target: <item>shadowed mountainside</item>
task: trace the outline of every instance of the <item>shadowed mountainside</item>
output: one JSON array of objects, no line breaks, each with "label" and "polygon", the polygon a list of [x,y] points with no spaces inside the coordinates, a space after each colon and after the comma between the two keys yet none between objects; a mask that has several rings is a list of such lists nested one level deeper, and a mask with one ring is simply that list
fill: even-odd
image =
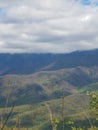
[{"label": "shadowed mountainside", "polygon": [[67,54],[0,54],[0,75],[11,74],[30,74],[44,70],[57,70],[67,68],[71,68],[81,66],[89,67],[98,66],[98,50],[93,50],[89,51],[86,51],[74,52]]}]

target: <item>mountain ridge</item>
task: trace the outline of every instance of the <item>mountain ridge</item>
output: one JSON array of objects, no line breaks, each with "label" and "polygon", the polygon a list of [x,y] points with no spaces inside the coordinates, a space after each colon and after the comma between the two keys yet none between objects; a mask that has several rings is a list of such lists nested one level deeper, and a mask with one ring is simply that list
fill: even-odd
[{"label": "mountain ridge", "polygon": [[53,70],[57,70],[67,68],[77,67],[80,66],[89,67],[98,66],[98,57],[97,59],[98,53],[98,49],[94,50],[86,51],[78,51],[66,54],[48,54],[50,53],[44,54],[32,54],[34,53],[28,54],[24,53],[18,54],[0,54],[0,75],[13,74],[30,74],[41,71]]}]

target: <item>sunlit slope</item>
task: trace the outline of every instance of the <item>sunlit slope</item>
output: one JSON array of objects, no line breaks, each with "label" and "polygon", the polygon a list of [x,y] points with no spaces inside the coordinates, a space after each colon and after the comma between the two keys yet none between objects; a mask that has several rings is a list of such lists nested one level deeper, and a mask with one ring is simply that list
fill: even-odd
[{"label": "sunlit slope", "polygon": [[[7,124],[9,126],[13,126],[14,128],[15,124],[17,127],[18,117],[19,115],[20,119],[20,126],[22,127],[29,128],[29,127],[38,129],[39,130],[44,128],[42,127],[46,127],[46,126],[51,124],[50,121],[50,114],[47,108],[46,103],[47,103],[53,114],[54,118],[59,118],[61,121],[62,109],[62,97],[61,99],[57,99],[43,102],[33,105],[23,105],[15,107],[13,111],[12,115],[9,120]],[[86,119],[86,115],[85,115],[84,111],[88,113],[89,107],[89,100],[87,96],[83,94],[75,94],[77,95],[73,95],[65,97],[64,98],[64,115],[65,119],[72,118],[74,119],[72,120],[76,120],[81,118],[81,120],[85,120]],[[11,108],[2,108],[1,110],[0,108],[0,112],[2,112],[2,115],[6,115],[3,119],[4,121],[6,118],[8,112],[9,114],[9,112]]]},{"label": "sunlit slope", "polygon": [[[96,67],[91,68],[85,67],[75,67],[77,68],[64,69],[53,71],[43,71],[28,75],[11,75],[1,76],[0,79],[0,94],[1,92],[0,99],[0,105],[4,104],[6,100],[7,94],[10,97],[9,104],[13,102],[13,98],[16,98],[17,100],[17,104],[25,104],[36,103],[52,99],[60,98],[62,94],[62,88],[65,96],[71,95],[77,93],[79,90],[84,88],[84,86],[87,86],[94,83],[98,82],[98,68]],[[96,88],[97,90],[97,87]]]}]

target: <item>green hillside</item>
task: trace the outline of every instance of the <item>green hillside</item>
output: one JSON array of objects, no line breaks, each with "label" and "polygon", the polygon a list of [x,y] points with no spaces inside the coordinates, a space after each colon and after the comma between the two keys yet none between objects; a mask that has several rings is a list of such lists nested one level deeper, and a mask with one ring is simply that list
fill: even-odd
[{"label": "green hillside", "polygon": [[[51,130],[51,125],[49,112],[45,104],[47,103],[49,106],[53,114],[54,118],[59,118],[61,120],[62,101],[62,99],[56,99],[54,100],[53,100],[36,104],[34,105],[27,105],[19,106],[15,107],[11,116],[9,120],[8,121],[7,125],[13,127],[17,127],[18,117],[19,115],[20,120],[20,124],[21,128],[25,127],[26,128],[30,128],[39,130],[44,128],[50,126],[50,130]],[[78,120],[81,116],[81,121],[83,120],[87,120],[86,117],[85,112],[90,115],[87,111],[89,107],[89,100],[86,95],[80,94],[76,94],[78,95],[73,95],[65,97],[64,100],[64,116],[66,120],[70,118],[73,118],[73,120]],[[3,120],[5,120],[7,115],[9,112],[11,108],[2,108],[0,111],[2,114]]]},{"label": "green hillside", "polygon": [[[0,105],[4,108],[0,109],[0,110],[3,116],[3,120],[5,120],[9,112],[10,108],[10,107],[5,109],[4,106],[11,106],[16,98],[16,102],[14,110],[9,120],[8,121],[7,126],[12,127],[17,126],[15,127],[19,127],[17,125],[18,116],[20,116],[20,122],[21,128],[25,127],[26,128],[32,128],[35,130],[42,130],[47,129],[51,130],[51,124],[50,120],[49,113],[45,104],[47,103],[49,106],[53,114],[54,118],[58,117],[61,121],[62,103],[62,96],[64,93],[64,114],[65,120],[67,120],[71,119],[75,121],[79,121],[79,122],[75,124],[84,124],[88,126],[89,126],[89,123],[87,117],[92,117],[89,110],[89,98],[85,94],[86,91],[94,91],[92,90],[98,91],[97,82],[95,83],[93,82],[97,81],[97,71],[95,71],[95,68],[78,67],[76,68],[65,69],[54,71],[43,71],[30,75],[10,75],[2,76],[0,82],[1,87],[0,88]],[[75,78],[72,77],[76,74]],[[91,79],[89,80],[84,80],[86,79]],[[8,102],[7,100],[8,97]]]},{"label": "green hillside", "polygon": [[[0,119],[1,126],[6,119],[9,114],[11,107],[16,100],[15,105],[12,114],[8,120],[7,125],[9,128],[16,127],[20,124],[21,130],[24,130],[29,128],[35,130],[52,130],[49,111],[49,107],[52,113],[54,118],[59,118],[60,120],[59,124],[61,124],[62,116],[62,105],[64,105],[64,117],[65,121],[72,119],[76,124],[89,126],[89,118],[92,122],[94,115],[92,115],[93,111],[89,110],[89,97],[85,95],[87,91],[96,91],[98,94],[98,65],[97,56],[98,50],[92,51],[76,52],[69,54],[46,54],[48,55],[40,54],[13,54],[15,55],[8,54],[4,54],[0,55],[1,64],[0,65],[0,115],[1,121]],[[64,96],[64,100],[62,104],[62,102]],[[68,127],[67,130],[71,130]],[[59,127],[62,125],[58,126]]]},{"label": "green hillside", "polygon": [[[43,71],[29,75],[9,75],[1,76],[0,79],[0,106],[4,106],[6,101],[7,96],[9,96],[10,100],[9,99],[8,105],[10,105],[14,102],[13,101],[15,97],[17,100],[17,105],[40,103],[40,102],[49,100],[54,99],[60,98],[62,95],[62,88],[64,92],[63,92],[65,96],[66,96],[78,93],[80,91],[85,91],[89,90],[85,88],[90,88],[91,90],[95,90],[95,87],[97,92],[97,84],[98,80],[97,76],[98,74],[97,67],[90,68],[84,67],[75,67],[77,68],[64,69],[53,71]],[[93,85],[94,85],[94,87],[90,87]],[[84,87],[87,86],[89,87]],[[91,86],[88,86],[89,85]]]},{"label": "green hillside", "polygon": [[94,91],[97,93],[98,93],[98,82],[95,83],[91,84],[90,84],[86,86],[84,86],[81,90],[80,88],[80,92],[84,93],[88,91],[91,91],[89,92]]}]

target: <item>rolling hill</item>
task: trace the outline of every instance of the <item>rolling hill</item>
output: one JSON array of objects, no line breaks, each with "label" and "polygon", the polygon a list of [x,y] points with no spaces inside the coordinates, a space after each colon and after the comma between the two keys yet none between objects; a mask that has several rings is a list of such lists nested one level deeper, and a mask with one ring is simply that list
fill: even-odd
[{"label": "rolling hill", "polygon": [[[38,124],[37,122],[40,122],[40,125],[38,130],[42,128],[44,129],[45,124],[48,128],[47,124],[47,122],[49,126],[49,122],[46,121],[47,115],[45,104],[47,102],[52,109],[53,113],[57,116],[58,116],[58,111],[62,112],[61,111],[61,102],[62,96],[64,93],[64,97],[66,106],[64,111],[66,116],[70,116],[77,119],[81,118],[82,120],[82,114],[81,114],[84,110],[88,111],[89,100],[85,94],[86,91],[91,91],[96,90],[94,91],[98,92],[98,50],[92,50],[88,51],[80,51],[74,52],[67,54],[0,54],[0,107],[1,107],[0,111],[2,111],[2,107],[9,107],[13,105],[14,100],[16,100],[15,109],[18,107],[24,110],[19,113],[23,114],[23,115],[21,127],[25,126],[26,127],[33,125],[34,128],[35,130]],[[32,122],[24,123],[29,119],[27,118],[32,119],[30,115],[33,111],[35,114],[37,110],[37,114],[38,113],[36,121],[32,125]],[[16,117],[18,113],[16,110],[9,121],[8,125],[15,125],[15,124]],[[42,117],[42,121],[41,123],[40,120],[41,115]],[[41,112],[39,112],[39,107],[40,105]],[[22,106],[26,106],[23,109]],[[83,108],[83,111],[80,109]],[[85,116],[83,116],[84,120]]]},{"label": "rolling hill", "polygon": [[62,88],[64,91],[64,95],[66,96],[74,94],[79,92],[79,89],[82,89],[86,87],[84,86],[89,86],[98,82],[98,50],[90,50],[92,51],[87,51],[75,52],[67,54],[0,54],[0,75],[1,73],[0,80],[0,94],[1,92],[0,99],[0,106],[4,106],[8,94],[10,98],[9,104],[12,104],[13,100],[13,98],[17,98],[17,105],[28,104],[36,103],[48,100],[60,98],[62,95]]},{"label": "rolling hill", "polygon": [[[9,104],[12,104],[13,102],[13,98],[17,98],[17,105],[29,104],[33,104],[36,103],[53,99],[57,99],[62,97],[62,89],[65,96],[66,96],[74,94],[79,93],[81,89],[87,91],[85,90],[85,86],[89,86],[98,82],[98,74],[97,67],[87,68],[89,67],[77,67],[75,68],[64,69],[53,71],[42,71],[35,73],[27,75],[13,75],[13,74],[1,76],[0,81],[0,94],[1,92],[0,99],[1,103],[0,104],[1,106],[5,104],[7,96],[8,94],[10,98]],[[86,88],[90,88],[86,90],[95,90],[94,87],[86,87]],[[96,85],[96,91],[98,90],[97,83]],[[84,92],[83,90],[82,92]]]}]

